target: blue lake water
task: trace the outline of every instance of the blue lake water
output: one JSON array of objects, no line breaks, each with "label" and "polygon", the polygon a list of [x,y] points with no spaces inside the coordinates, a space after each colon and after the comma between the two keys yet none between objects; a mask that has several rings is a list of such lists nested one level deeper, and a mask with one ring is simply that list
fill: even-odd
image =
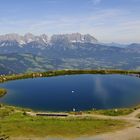
[{"label": "blue lake water", "polygon": [[86,74],[84,75],[73,75],[63,76],[51,77],[31,79],[11,81],[0,84],[0,88],[5,88],[9,91],[4,97],[0,98],[0,103],[4,103],[10,105],[30,108],[35,110],[50,111],[72,111],[74,107],[77,111],[84,110],[89,110],[93,108],[100,109],[107,109],[127,107],[134,106],[140,104],[140,78],[130,76],[120,75],[98,75]]}]

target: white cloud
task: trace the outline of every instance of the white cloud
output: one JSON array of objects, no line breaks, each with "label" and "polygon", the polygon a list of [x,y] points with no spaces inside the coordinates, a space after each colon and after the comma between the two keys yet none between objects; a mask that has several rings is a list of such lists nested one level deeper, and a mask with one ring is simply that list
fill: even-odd
[{"label": "white cloud", "polygon": [[128,11],[127,11],[120,9],[110,9],[102,10],[100,9],[82,17],[68,16],[58,16],[52,17],[54,16],[47,17],[39,20],[37,19],[32,20],[34,19],[19,20],[11,19],[10,21],[5,19],[0,19],[1,35],[2,33],[15,32],[21,33],[23,34],[27,32],[31,32],[35,34],[40,34],[45,33],[50,35],[60,33],[69,33],[74,32],[89,33],[96,37],[99,41],[106,42],[120,42],[124,43],[133,42],[140,42],[139,35],[140,37],[140,19],[133,15]]}]

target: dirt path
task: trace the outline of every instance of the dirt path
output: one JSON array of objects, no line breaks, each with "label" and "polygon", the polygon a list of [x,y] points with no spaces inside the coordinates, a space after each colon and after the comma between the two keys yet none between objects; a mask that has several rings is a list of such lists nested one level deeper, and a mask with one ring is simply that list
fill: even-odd
[{"label": "dirt path", "polygon": [[93,137],[93,140],[140,140],[140,130],[139,126],[140,124],[137,124],[133,127],[132,127],[125,129],[124,130],[112,133],[100,135],[100,136]]},{"label": "dirt path", "polygon": [[89,116],[101,119],[109,119],[122,120],[131,121],[129,122],[135,123],[135,122],[140,120],[140,119],[136,117],[139,113],[140,115],[140,109],[135,110],[133,113],[132,113],[128,115],[122,116],[111,116],[101,115],[93,114],[89,114],[85,115],[87,114],[83,115],[84,116]]},{"label": "dirt path", "polygon": [[[136,118],[137,114],[139,114],[140,113],[140,109],[137,110],[130,114],[126,116],[110,117],[107,118],[114,119],[124,120],[128,121],[128,122],[133,124],[133,126],[122,130],[110,133],[98,135],[99,136],[84,138],[85,137],[77,139],[78,140],[140,140],[140,119]],[[106,118],[106,116],[99,115],[96,117],[105,118]],[[96,116],[95,114],[94,116]]]}]

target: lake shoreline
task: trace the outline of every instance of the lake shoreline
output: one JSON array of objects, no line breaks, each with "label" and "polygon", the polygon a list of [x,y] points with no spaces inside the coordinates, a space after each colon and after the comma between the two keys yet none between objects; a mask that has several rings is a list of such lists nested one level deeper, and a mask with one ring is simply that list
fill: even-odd
[{"label": "lake shoreline", "polygon": [[59,76],[68,75],[83,74],[118,74],[129,75],[133,76],[140,77],[140,71],[124,70],[58,70],[54,71],[41,72],[29,73],[20,74],[6,75],[1,75],[0,78],[0,83],[8,81],[16,80],[25,79],[32,78],[47,77]]},{"label": "lake shoreline", "polygon": [[6,89],[0,88],[0,98],[7,94],[7,90]]},{"label": "lake shoreline", "polygon": [[[98,115],[111,116],[115,117],[119,116],[123,116],[128,115],[139,109],[140,109],[140,105],[130,107],[126,108],[122,108],[106,109],[95,109],[91,110],[77,111],[46,111],[48,110],[44,111],[34,110],[30,108],[22,107],[15,106],[11,105],[3,104],[4,103],[0,104],[0,110],[2,107],[11,108],[15,110],[17,110],[24,111],[22,112],[29,114],[27,115],[36,116],[43,116],[50,117],[48,116],[53,117],[53,116],[56,117],[61,118],[61,117],[75,116],[90,115],[88,116],[93,115]],[[47,114],[52,114],[52,116],[50,115],[44,115]],[[56,116],[54,115],[55,113],[56,115]],[[58,117],[57,115],[58,113]],[[62,113],[62,116],[61,115]]]}]

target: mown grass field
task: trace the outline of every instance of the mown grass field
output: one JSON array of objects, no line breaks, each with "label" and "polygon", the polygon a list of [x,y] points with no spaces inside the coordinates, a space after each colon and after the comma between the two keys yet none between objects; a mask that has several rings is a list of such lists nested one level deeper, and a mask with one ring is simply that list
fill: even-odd
[{"label": "mown grass field", "polygon": [[0,109],[0,135],[4,135],[12,137],[39,137],[52,136],[69,137],[88,136],[112,131],[123,128],[127,125],[126,122],[117,120],[108,120],[100,119],[89,117],[77,117],[57,118],[41,117],[33,116],[29,116],[25,113],[25,110],[19,109],[19,110],[13,107],[7,107],[2,105]]}]

